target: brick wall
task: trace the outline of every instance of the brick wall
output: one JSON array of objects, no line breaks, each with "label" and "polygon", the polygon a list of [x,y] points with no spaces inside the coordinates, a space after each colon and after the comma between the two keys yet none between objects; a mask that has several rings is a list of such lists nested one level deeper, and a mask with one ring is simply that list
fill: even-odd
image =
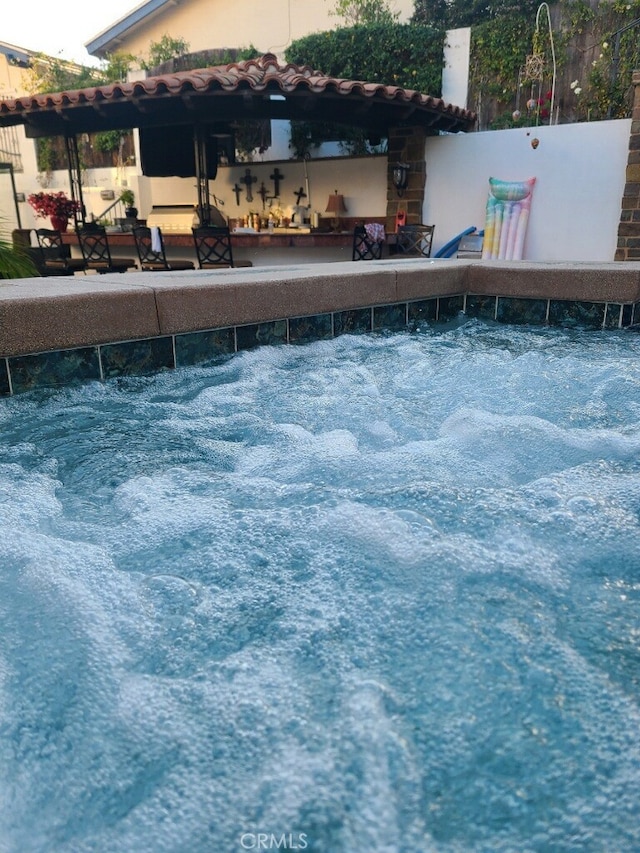
[{"label": "brick wall", "polygon": [[635,261],[640,260],[640,71],[635,71],[633,75],[634,99],[625,186],[624,190],[615,256],[615,261]]}]

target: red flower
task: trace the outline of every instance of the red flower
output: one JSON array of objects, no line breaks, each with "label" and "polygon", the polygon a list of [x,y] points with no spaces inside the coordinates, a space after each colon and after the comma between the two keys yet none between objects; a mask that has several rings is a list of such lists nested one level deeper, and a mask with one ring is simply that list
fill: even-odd
[{"label": "red flower", "polygon": [[46,193],[42,192],[29,195],[28,202],[33,208],[38,218],[45,218],[53,216],[68,219],[72,217],[76,211],[80,211],[80,203],[75,200],[69,199],[63,191],[53,193]]}]

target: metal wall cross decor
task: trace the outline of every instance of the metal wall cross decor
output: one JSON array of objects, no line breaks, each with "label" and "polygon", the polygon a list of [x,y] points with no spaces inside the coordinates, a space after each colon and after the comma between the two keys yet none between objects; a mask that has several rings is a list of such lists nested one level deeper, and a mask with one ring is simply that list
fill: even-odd
[{"label": "metal wall cross decor", "polygon": [[301,198],[307,198],[307,195],[302,186],[298,190],[293,193],[296,197],[296,203],[299,207]]},{"label": "metal wall cross decor", "polygon": [[240,201],[240,194],[242,190],[242,187],[236,182],[233,187],[233,191],[235,194],[236,199],[236,203],[239,207]]},{"label": "metal wall cross decor", "polygon": [[268,196],[268,191],[263,181],[260,188],[258,192],[262,200],[262,208],[264,211],[267,198],[272,198]]},{"label": "metal wall cross decor", "polygon": [[257,177],[252,175],[249,167],[245,171],[245,175],[242,179],[241,177],[239,182],[245,184],[246,188],[246,197],[249,202],[253,201],[252,188],[253,183],[257,182]]},{"label": "metal wall cross decor", "polygon": [[274,172],[270,175],[270,179],[274,182],[274,198],[280,197],[280,181],[284,179],[284,175],[280,173],[278,167],[275,167]]}]

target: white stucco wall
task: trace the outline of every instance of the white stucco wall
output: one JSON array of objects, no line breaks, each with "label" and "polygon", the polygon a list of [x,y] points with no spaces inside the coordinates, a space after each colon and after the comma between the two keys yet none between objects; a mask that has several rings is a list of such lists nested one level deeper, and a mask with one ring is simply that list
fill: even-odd
[{"label": "white stucco wall", "polygon": [[[262,182],[270,193],[274,185],[270,177],[276,165],[284,176],[280,183],[280,206],[288,211],[296,201],[295,192],[301,187],[309,190],[309,199],[301,199],[301,204],[310,207],[310,213],[316,212],[324,214],[329,196],[336,191],[343,194],[347,211],[344,216],[366,219],[384,218],[386,211],[386,180],[387,158],[383,155],[368,158],[352,159],[310,160],[307,165],[306,173],[302,161],[256,162],[219,167],[216,179],[210,182],[210,192],[224,203],[219,207],[227,218],[235,219],[253,212],[263,212],[262,198],[257,194]],[[140,217],[147,217],[150,205],[195,204],[197,196],[193,178],[139,178]],[[238,205],[233,188],[243,177],[248,167],[257,180],[252,186],[253,202],[247,202],[244,184]]]},{"label": "white stucco wall", "polygon": [[443,53],[444,57],[444,62],[442,74],[442,99],[446,102],[460,107],[467,108],[470,53],[470,44],[471,28],[459,28],[447,31]]},{"label": "white stucco wall", "polygon": [[[484,227],[489,176],[507,180],[521,180],[534,176],[536,180],[524,253],[525,260],[557,260],[610,261],[614,258],[626,170],[631,119],[431,137],[427,139],[425,152],[427,178],[422,221],[436,224],[434,243],[435,250],[468,226]],[[535,137],[540,141],[535,150],[530,143]]]}]

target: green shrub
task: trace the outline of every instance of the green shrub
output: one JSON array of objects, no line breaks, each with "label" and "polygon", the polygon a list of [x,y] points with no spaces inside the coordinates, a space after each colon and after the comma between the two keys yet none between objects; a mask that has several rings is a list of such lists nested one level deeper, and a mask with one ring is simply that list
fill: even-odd
[{"label": "green shrub", "polygon": [[287,61],[300,65],[308,65],[332,77],[373,82],[413,89],[437,97],[441,96],[441,83],[443,59],[444,30],[432,27],[391,23],[379,25],[367,26],[362,25],[309,35],[292,43],[285,53]]}]

